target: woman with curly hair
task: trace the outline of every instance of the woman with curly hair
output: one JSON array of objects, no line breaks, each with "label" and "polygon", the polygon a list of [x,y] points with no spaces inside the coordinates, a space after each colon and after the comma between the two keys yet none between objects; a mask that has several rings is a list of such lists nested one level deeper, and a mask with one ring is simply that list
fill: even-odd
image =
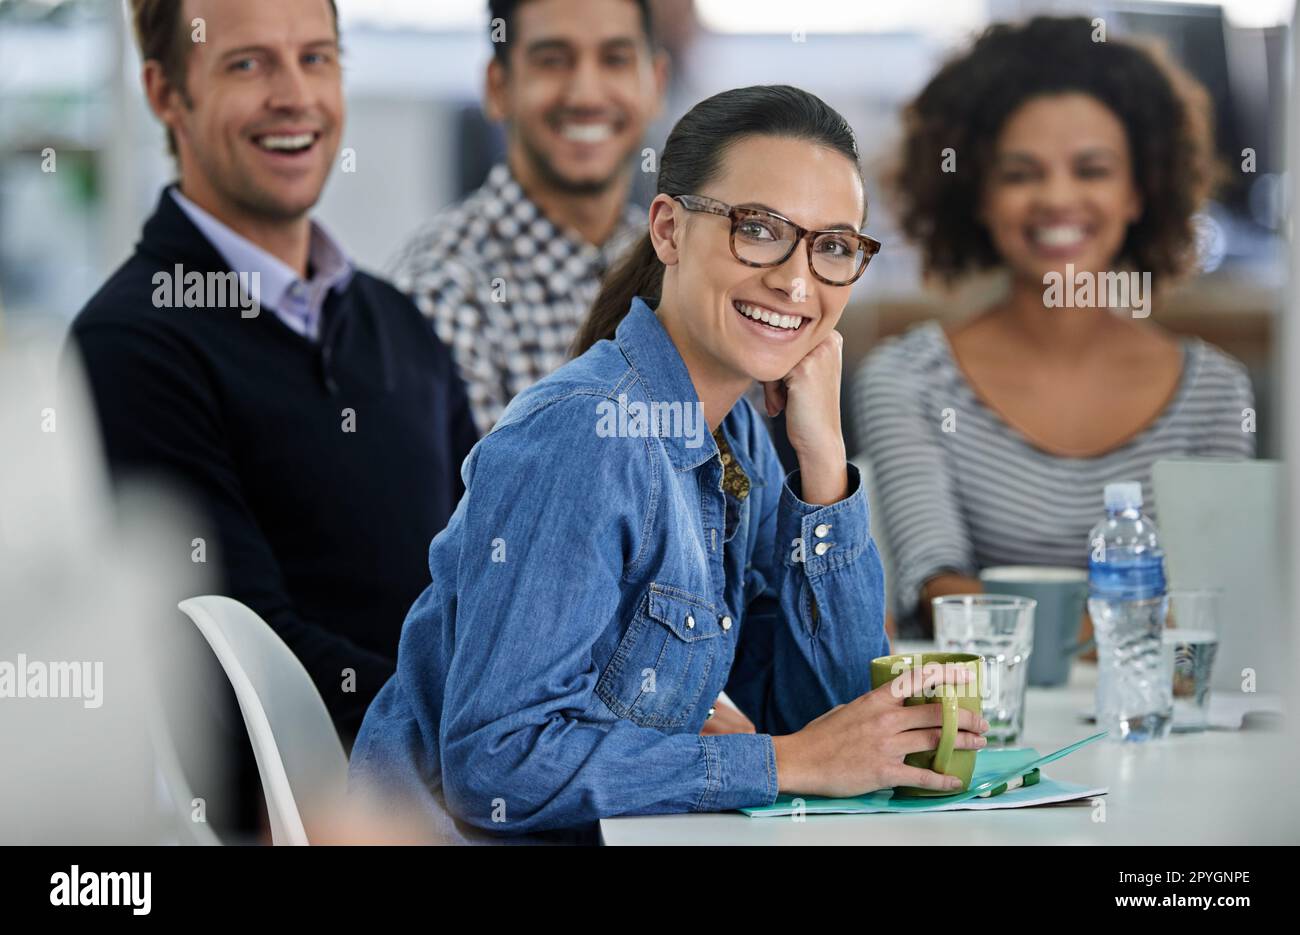
[{"label": "woman with curly hair", "polygon": [[[974,272],[1002,268],[1011,283],[1001,300],[953,327],[927,321],[872,351],[854,382],[856,425],[877,480],[884,525],[895,564],[894,612],[927,628],[929,602],[938,595],[981,591],[978,571],[995,564],[1086,566],[1088,529],[1100,513],[1104,484],[1139,479],[1150,503],[1151,465],[1174,456],[1251,458],[1255,437],[1243,428],[1243,411],[1254,403],[1243,365],[1200,340],[1176,338],[1149,320],[1151,292],[1191,271],[1195,261],[1193,216],[1215,181],[1211,115],[1205,90],[1158,54],[1128,42],[1097,41],[1090,20],[1041,17],[1022,24],[993,24],[964,54],[946,64],[904,111],[905,138],[894,183],[904,231],[920,246],[926,273],[950,283]],[[1126,302],[1114,284],[1131,285]]]}]

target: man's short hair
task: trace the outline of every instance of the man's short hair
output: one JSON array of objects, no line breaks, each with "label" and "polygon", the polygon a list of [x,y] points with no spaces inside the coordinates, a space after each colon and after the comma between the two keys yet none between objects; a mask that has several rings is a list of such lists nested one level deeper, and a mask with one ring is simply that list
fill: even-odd
[{"label": "man's short hair", "polygon": [[[515,15],[518,9],[526,0],[489,0],[489,35],[492,42],[494,58],[502,65],[509,65],[509,51],[513,41]],[[654,38],[652,15],[649,0],[629,0],[638,6],[647,43],[653,44]],[[494,26],[499,21],[505,26],[500,41],[496,41]]]},{"label": "man's short hair", "polygon": [[[188,101],[185,79],[189,53],[193,43],[190,39],[192,25],[182,21],[181,13],[184,0],[131,0],[132,18],[137,41],[143,61],[155,60],[160,63],[167,81]],[[338,17],[336,0],[328,0],[333,15],[336,33],[338,32]],[[169,150],[174,157],[176,149],[174,136],[169,128],[167,136]]]}]

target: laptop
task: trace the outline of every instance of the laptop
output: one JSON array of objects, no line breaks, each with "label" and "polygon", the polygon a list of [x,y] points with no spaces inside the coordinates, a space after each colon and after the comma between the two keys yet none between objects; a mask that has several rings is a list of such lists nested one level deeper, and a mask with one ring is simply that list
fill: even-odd
[{"label": "laptop", "polygon": [[1255,670],[1255,689],[1261,693],[1284,693],[1285,661],[1291,657],[1294,628],[1287,609],[1283,523],[1286,515],[1283,465],[1276,461],[1178,460],[1162,460],[1153,465],[1155,520],[1165,554],[1170,589],[1218,588],[1223,591],[1218,647],[1212,675],[1212,688],[1226,692],[1241,692],[1244,668]]}]

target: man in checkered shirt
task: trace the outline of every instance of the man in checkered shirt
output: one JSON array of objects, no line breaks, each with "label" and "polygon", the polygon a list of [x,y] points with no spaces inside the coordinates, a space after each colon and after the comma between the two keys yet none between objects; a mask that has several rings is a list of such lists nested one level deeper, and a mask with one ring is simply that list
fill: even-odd
[{"label": "man in checkered shirt", "polygon": [[571,342],[597,293],[602,274],[634,240],[645,222],[645,212],[626,205],[634,171],[642,171],[641,139],[648,124],[659,114],[666,81],[666,59],[653,46],[648,0],[490,0],[493,57],[487,69],[487,113],[507,128],[506,162],[492,167],[483,186],[433,219],[399,252],[391,278],[433,322],[441,340],[450,347],[466,387],[480,433],[489,432],[512,397],[566,361]]}]

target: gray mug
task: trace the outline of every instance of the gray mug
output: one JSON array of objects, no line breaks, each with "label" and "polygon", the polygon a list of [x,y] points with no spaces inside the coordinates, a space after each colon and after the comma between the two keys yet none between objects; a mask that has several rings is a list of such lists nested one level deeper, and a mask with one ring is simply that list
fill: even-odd
[{"label": "gray mug", "polygon": [[1038,602],[1034,620],[1033,648],[1028,667],[1028,683],[1036,687],[1057,686],[1067,683],[1073,657],[1092,648],[1094,640],[1076,641],[1088,593],[1088,577],[1085,569],[1050,566],[992,566],[981,571],[979,576],[986,593],[1015,595],[1034,599]]}]

